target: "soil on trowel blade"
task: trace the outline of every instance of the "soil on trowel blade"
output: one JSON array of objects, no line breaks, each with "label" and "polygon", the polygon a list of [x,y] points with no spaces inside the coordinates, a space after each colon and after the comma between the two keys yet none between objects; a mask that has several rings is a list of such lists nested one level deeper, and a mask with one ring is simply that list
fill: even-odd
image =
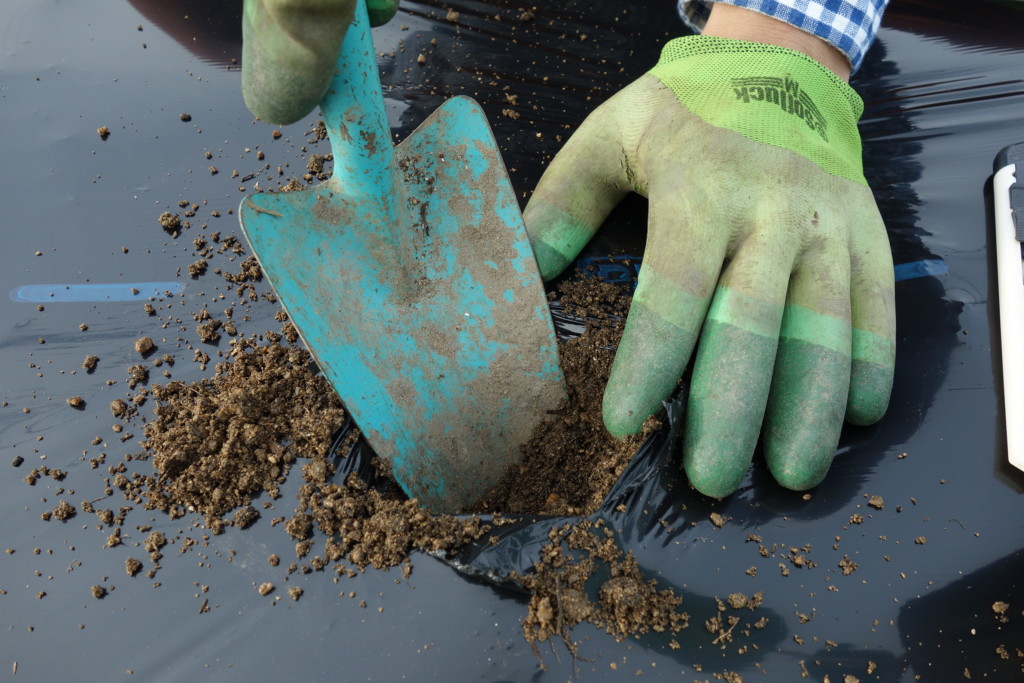
[{"label": "soil on trowel blade", "polygon": [[585,321],[586,327],[581,336],[560,342],[561,364],[566,377],[568,398],[553,417],[541,425],[524,448],[523,459],[480,503],[478,510],[519,514],[586,515],[596,510],[646,437],[659,424],[655,418],[648,420],[641,433],[619,440],[610,435],[603,426],[602,409],[603,394],[631,300],[622,286],[586,277],[576,277],[565,282],[559,289],[560,299],[567,314]]}]

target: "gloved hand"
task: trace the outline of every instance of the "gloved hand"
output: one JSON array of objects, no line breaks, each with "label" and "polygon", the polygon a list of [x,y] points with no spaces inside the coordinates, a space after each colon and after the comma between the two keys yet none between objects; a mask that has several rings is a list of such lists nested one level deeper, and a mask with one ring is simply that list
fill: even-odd
[{"label": "gloved hand", "polygon": [[550,280],[568,266],[621,198],[632,190],[650,199],[647,243],[637,288],[604,397],[604,422],[613,435],[635,434],[673,390],[697,346],[685,428],[684,465],[692,485],[707,495],[722,498],[735,490],[744,476],[762,428],[766,461],[779,484],[801,491],[819,484],[830,466],[844,418],[857,425],[876,422],[887,408],[894,363],[893,266],[884,225],[863,176],[857,121],[864,105],[848,85],[815,60],[787,48],[709,36],[690,36],[669,42],[655,68],[610,99],[589,116],[549,166],[523,214],[543,277]]},{"label": "gloved hand", "polygon": [[[357,0],[245,0],[243,14],[242,91],[247,105],[254,115],[271,123],[286,124],[294,122],[314,109],[326,92],[334,73],[342,42],[353,15]],[[372,26],[379,26],[390,20],[396,12],[399,0],[367,0],[367,8]]]}]

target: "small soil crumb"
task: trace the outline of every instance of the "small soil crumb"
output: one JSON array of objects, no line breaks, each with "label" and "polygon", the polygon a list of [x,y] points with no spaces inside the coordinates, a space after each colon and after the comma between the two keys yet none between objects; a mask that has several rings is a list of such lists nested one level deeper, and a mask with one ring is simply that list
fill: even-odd
[{"label": "small soil crumb", "polygon": [[280,562],[279,556],[275,554],[270,554],[267,559],[268,563],[272,566],[279,566]]},{"label": "small soil crumb", "polygon": [[136,352],[142,355],[145,355],[151,352],[156,347],[151,337],[145,336],[136,340],[134,346]]},{"label": "small soil crumb", "polygon": [[24,460],[23,456],[18,455],[13,458],[11,463],[13,467],[19,467],[23,464]]},{"label": "small soil crumb", "polygon": [[192,120],[191,114],[187,113],[181,113],[179,116],[180,120],[184,122],[188,122]]},{"label": "small soil crumb", "polygon": [[446,15],[446,20],[454,23],[458,23],[460,18],[460,13],[457,11],[449,9]]},{"label": "small soil crumb", "polygon": [[129,557],[125,561],[125,571],[128,576],[133,577],[137,575],[142,570],[143,566],[142,562],[138,559]]},{"label": "small soil crumb", "polygon": [[274,588],[273,584],[269,582],[265,582],[260,584],[257,588],[257,592],[262,596],[266,596],[273,592]]},{"label": "small soil crumb", "polygon": [[302,588],[297,586],[293,586],[288,589],[288,594],[294,601],[298,601],[304,592]]},{"label": "small soil crumb", "polygon": [[327,175],[325,173],[325,162],[334,158],[330,155],[311,154],[307,162],[307,172],[316,177],[322,179],[326,179]]},{"label": "small soil crumb", "polygon": [[[549,543],[541,553],[541,560],[534,564],[534,573],[512,577],[531,592],[528,613],[522,624],[525,637],[539,656],[536,644],[554,637],[560,637],[573,652],[576,645],[569,640],[571,628],[585,621],[603,629],[618,640],[650,631],[676,633],[688,626],[688,614],[679,610],[683,600],[670,589],[659,590],[655,581],[644,577],[635,558],[624,552],[616,545],[613,532],[600,522],[581,521],[549,531]],[[598,586],[595,600],[591,584],[603,575],[610,576]]]},{"label": "small soil crumb", "polygon": [[107,589],[100,585],[95,585],[91,587],[91,593],[94,598],[100,599],[104,598],[107,594]]},{"label": "small soil crumb", "polygon": [[188,271],[191,277],[196,278],[200,277],[207,271],[208,263],[205,259],[199,259],[188,266]]},{"label": "small soil crumb", "polygon": [[96,368],[100,357],[93,355],[87,355],[83,361],[82,366],[88,373],[92,373]]},{"label": "small soil crumb", "polygon": [[84,399],[80,396],[73,396],[66,399],[68,405],[74,408],[82,408],[86,405]]},{"label": "small soil crumb", "polygon": [[108,126],[102,126],[97,129],[97,133],[103,141],[107,140],[110,135],[110,130]]},{"label": "small soil crumb", "polygon": [[130,409],[127,403],[122,399],[118,398],[111,402],[110,407],[112,414],[117,418],[124,418],[129,415]]},{"label": "small soil crumb", "polygon": [[57,506],[53,511],[53,517],[61,521],[66,521],[77,514],[76,508],[65,500],[61,500]]},{"label": "small soil crumb", "polygon": [[143,548],[149,553],[157,552],[167,544],[166,536],[162,532],[156,531],[152,531],[143,544]]},{"label": "small soil crumb", "polygon": [[222,325],[221,321],[215,320],[209,320],[196,326],[196,331],[201,341],[208,343],[216,343],[221,337],[219,331]]},{"label": "small soil crumb", "polygon": [[173,214],[169,212],[162,212],[158,218],[158,222],[164,230],[172,234],[172,236],[177,237],[180,232],[182,226],[180,218],[178,214]]},{"label": "small soil crumb", "polygon": [[718,528],[722,528],[725,524],[726,520],[720,513],[716,512],[712,512],[710,515],[710,520],[713,525]]},{"label": "small soil crumb", "polygon": [[882,496],[874,495],[869,497],[868,506],[881,511],[884,507],[884,500]]},{"label": "small soil crumb", "polygon": [[253,506],[249,505],[236,510],[233,520],[234,526],[244,529],[249,527],[259,519],[260,514]]},{"label": "small soil crumb", "polygon": [[130,366],[128,370],[128,384],[131,389],[135,389],[138,384],[148,382],[149,376],[149,372],[146,366],[140,365]]}]

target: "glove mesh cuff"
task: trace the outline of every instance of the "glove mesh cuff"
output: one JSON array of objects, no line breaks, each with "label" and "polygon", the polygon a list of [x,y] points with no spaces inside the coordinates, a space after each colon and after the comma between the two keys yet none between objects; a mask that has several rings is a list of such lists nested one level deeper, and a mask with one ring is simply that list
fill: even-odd
[{"label": "glove mesh cuff", "polygon": [[680,102],[709,124],[731,130],[753,140],[792,151],[808,159],[830,174],[864,185],[860,138],[856,123],[863,111],[863,102],[853,89],[827,68],[804,54],[784,47],[709,36],[688,36],[670,41],[663,49],[660,61],[650,72],[675,93]]}]

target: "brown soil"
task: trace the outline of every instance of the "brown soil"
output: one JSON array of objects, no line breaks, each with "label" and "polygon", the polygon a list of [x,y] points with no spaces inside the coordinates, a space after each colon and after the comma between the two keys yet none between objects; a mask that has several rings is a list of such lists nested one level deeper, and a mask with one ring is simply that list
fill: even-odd
[{"label": "brown soil", "polygon": [[[323,376],[317,374],[307,351],[283,343],[297,338],[284,316],[286,332],[261,345],[253,338],[237,341],[228,359],[218,365],[215,376],[190,385],[178,381],[152,387],[156,417],[145,426],[145,445],[156,474],[115,477],[114,483],[130,498],[178,517],[192,510],[202,513],[214,533],[228,523],[244,529],[260,518],[250,501],[263,492],[275,498],[292,465],[301,462],[303,481],[295,514],[283,524],[301,558],[311,554],[318,531],[324,548],[309,561],[314,570],[333,562],[336,574],[401,565],[409,572],[411,551],[452,552],[488,533],[490,526],[479,518],[432,514],[392,484],[373,488],[354,474],[337,484],[329,451],[333,431],[344,421],[345,411]],[[582,337],[559,343],[568,385],[568,399],[528,442],[522,463],[486,497],[477,512],[583,515],[595,511],[657,420],[650,420],[642,434],[618,442],[605,432],[601,416],[602,395],[630,299],[618,286],[578,277],[561,286],[560,297],[567,311],[588,321]],[[621,639],[650,631],[676,632],[687,625],[687,615],[679,610],[681,597],[643,577],[633,557],[621,551],[603,525],[580,520],[554,531],[533,573],[512,577],[531,593],[523,634],[532,644],[559,636],[574,650],[569,638],[572,627],[585,620]],[[611,577],[588,596],[586,585],[600,567]],[[257,273],[244,271],[228,281],[258,279]],[[158,544],[146,544],[155,564],[160,558]],[[113,412],[132,419],[126,404]],[[353,430],[348,439],[353,444],[360,436]],[[267,583],[259,592],[274,590]]]},{"label": "brown soil", "polygon": [[187,509],[202,512],[215,530],[223,524],[219,517],[237,508],[247,506],[255,495],[265,492],[276,498],[282,480],[299,456],[325,463],[332,431],[344,420],[344,411],[326,380],[313,371],[307,351],[274,343],[260,347],[251,340],[243,340],[234,346],[230,360],[218,365],[216,376],[190,385],[178,381],[152,387],[157,403],[155,420],[146,425],[144,446],[151,454],[157,476],[138,480],[138,487],[150,506],[180,515]]},{"label": "brown soil", "polygon": [[[534,573],[513,577],[531,592],[528,613],[523,622],[524,636],[537,653],[536,643],[555,637],[561,638],[575,655],[575,646],[569,638],[572,627],[585,621],[605,630],[618,640],[652,631],[675,634],[688,626],[688,615],[678,609],[683,600],[670,589],[658,590],[656,582],[643,576],[634,557],[622,551],[615,542],[611,531],[602,522],[591,523],[585,520],[553,529],[549,533],[550,542],[542,551],[540,561],[534,564]],[[611,576],[599,586],[595,599],[586,589],[599,568],[605,568]]]}]

